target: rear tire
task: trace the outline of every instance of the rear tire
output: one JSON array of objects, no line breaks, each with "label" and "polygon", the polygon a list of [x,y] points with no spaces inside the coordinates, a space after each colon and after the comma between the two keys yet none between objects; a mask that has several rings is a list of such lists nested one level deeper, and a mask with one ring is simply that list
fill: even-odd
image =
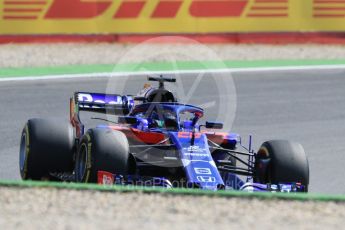
[{"label": "rear tire", "polygon": [[254,181],[265,184],[268,183],[276,184],[281,183],[300,183],[305,186],[307,192],[309,181],[309,166],[307,158],[304,150],[301,144],[293,142],[282,140],[274,140],[272,141],[268,141],[263,143],[258,152],[255,162],[255,172]]},{"label": "rear tire", "polygon": [[65,172],[73,172],[74,139],[72,126],[68,123],[64,123],[41,119],[30,119],[25,126],[22,132],[20,145],[19,158],[19,166],[21,178],[24,180],[30,179],[35,180],[50,179],[49,173],[54,172],[58,173]]},{"label": "rear tire", "polygon": [[127,138],[122,132],[109,129],[99,129],[97,128],[88,130],[81,140],[76,157],[75,174],[77,182],[92,183],[97,183],[97,175],[98,171],[106,171],[114,174],[127,175],[130,167],[130,161],[129,146]]}]

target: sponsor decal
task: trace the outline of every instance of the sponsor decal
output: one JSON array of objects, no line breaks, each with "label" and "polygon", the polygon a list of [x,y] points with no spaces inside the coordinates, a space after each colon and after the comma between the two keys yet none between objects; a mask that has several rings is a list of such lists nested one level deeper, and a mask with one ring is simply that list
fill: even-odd
[{"label": "sponsor decal", "polygon": [[285,192],[288,193],[292,191],[292,186],[287,184],[281,184],[280,186],[280,190],[281,192]]},{"label": "sponsor decal", "polygon": [[[239,32],[314,31],[345,31],[345,25],[343,21],[345,15],[341,0],[312,0],[308,1],[294,0],[158,0],[154,1],[146,0],[5,0],[0,3],[1,14],[0,18],[2,26],[0,34],[4,35],[23,34],[101,34],[108,33],[123,34],[134,33],[138,34],[159,33],[197,33],[230,32]],[[204,20],[208,18],[213,20]]]},{"label": "sponsor decal", "polygon": [[91,94],[83,93],[79,93],[78,96],[78,102],[93,102],[93,98]]},{"label": "sponsor decal", "polygon": [[87,19],[94,18],[101,15],[112,5],[113,1],[111,0],[105,0],[101,1],[93,0],[88,1],[80,0],[53,0],[47,12],[44,16],[44,18],[49,19]]},{"label": "sponsor decal", "polygon": [[200,148],[202,147],[195,145],[191,145],[193,146],[190,146],[182,148],[183,152],[183,155],[187,157],[188,156],[196,157],[200,157],[205,158],[203,157],[208,157],[209,155],[206,150],[205,148]]},{"label": "sponsor decal", "polygon": [[[122,105],[123,101],[121,96],[117,95],[96,94],[89,93],[78,93],[77,98],[78,96],[78,102],[81,103],[86,102],[89,103],[105,104],[112,105]],[[81,104],[80,107],[87,108],[91,107],[88,105],[83,105]],[[93,105],[92,108],[98,108],[97,105]]]},{"label": "sponsor decal", "polygon": [[345,16],[345,1],[339,0],[313,0],[313,17],[316,18],[320,19],[324,18],[329,19],[337,19],[344,18]]},{"label": "sponsor decal", "polygon": [[[178,138],[184,139],[185,138],[191,139],[193,135],[192,132],[178,132]],[[199,139],[201,137],[202,133],[195,133],[194,136],[195,139]]]},{"label": "sponsor decal", "polygon": [[191,15],[194,17],[240,17],[244,11],[247,4],[248,4],[249,0],[240,0],[236,1],[230,0],[217,1],[213,0],[201,0],[197,1],[192,1],[192,3],[189,10]]},{"label": "sponsor decal", "polygon": [[195,173],[198,174],[209,174],[207,175],[211,174],[211,170],[208,168],[194,168]]},{"label": "sponsor decal", "polygon": [[204,182],[209,183],[216,182],[216,178],[212,176],[197,176],[197,180],[200,182]]},{"label": "sponsor decal", "polygon": [[199,157],[207,157],[210,155],[206,153],[184,153],[184,156],[188,156]]},{"label": "sponsor decal", "polygon": [[205,149],[198,147],[200,146],[193,145],[185,148],[182,149],[185,151],[190,152],[194,152],[201,153],[205,152]]},{"label": "sponsor decal", "polygon": [[114,183],[114,178],[115,178],[113,174],[108,172],[102,171],[98,171],[98,184],[105,185],[113,185]]}]

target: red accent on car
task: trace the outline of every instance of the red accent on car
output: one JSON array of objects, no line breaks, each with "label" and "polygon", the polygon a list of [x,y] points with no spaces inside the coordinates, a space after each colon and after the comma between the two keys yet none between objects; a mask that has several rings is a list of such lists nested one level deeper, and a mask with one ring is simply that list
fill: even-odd
[{"label": "red accent on car", "polygon": [[127,137],[129,139],[131,139],[137,142],[139,142],[147,144],[156,144],[162,141],[167,138],[164,134],[160,133],[150,132],[145,132],[138,129],[131,128],[123,126],[109,126],[109,128],[123,132]]},{"label": "red accent on car", "polygon": [[[192,138],[193,135],[192,132],[178,132],[178,138],[188,138],[188,139]],[[195,133],[194,136],[195,139],[197,139],[201,137],[201,133]]]},{"label": "red accent on car", "polygon": [[98,171],[97,176],[97,183],[101,185],[113,185],[114,183],[114,181],[115,175],[111,173],[104,171]]},{"label": "red accent on car", "polygon": [[219,145],[228,143],[228,139],[227,141],[226,137],[228,134],[229,133],[216,132],[212,132],[202,131],[202,133],[206,134],[207,138],[208,139],[213,142]]}]

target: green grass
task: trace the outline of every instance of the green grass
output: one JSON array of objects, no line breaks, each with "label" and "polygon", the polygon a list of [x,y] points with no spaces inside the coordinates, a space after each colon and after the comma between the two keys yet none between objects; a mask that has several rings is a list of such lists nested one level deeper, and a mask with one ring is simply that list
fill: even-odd
[{"label": "green grass", "polygon": [[0,181],[0,186],[5,187],[30,188],[50,188],[61,189],[84,190],[99,191],[110,192],[125,193],[130,192],[154,194],[181,195],[203,196],[216,197],[220,197],[233,198],[237,197],[242,198],[273,199],[287,200],[300,201],[308,201],[345,202],[345,196],[343,195],[310,194],[304,194],[300,193],[296,194],[282,193],[253,193],[237,191],[212,191],[193,189],[186,189],[178,188],[170,189],[147,187],[121,186],[118,185],[114,186],[108,186],[93,184],[68,183],[60,182],[52,182],[30,181],[5,181]]},{"label": "green grass", "polygon": [[136,63],[111,65],[78,65],[50,67],[2,68],[0,70],[0,78],[20,77],[31,76],[61,75],[64,74],[87,74],[104,72],[108,73],[113,72],[119,73],[124,72],[158,71],[183,70],[194,70],[213,69],[236,68],[253,68],[272,67],[307,66],[334,65],[345,65],[345,60],[260,60],[258,61],[231,61],[217,62],[213,61],[195,62],[197,61],[189,62],[183,62],[181,61],[173,63],[166,62],[146,63],[134,64]]}]

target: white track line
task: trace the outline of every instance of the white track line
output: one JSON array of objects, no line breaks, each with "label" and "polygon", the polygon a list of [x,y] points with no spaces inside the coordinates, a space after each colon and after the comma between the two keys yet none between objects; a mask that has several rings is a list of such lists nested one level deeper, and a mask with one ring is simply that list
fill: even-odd
[{"label": "white track line", "polygon": [[271,67],[239,68],[213,69],[201,70],[184,70],[162,71],[153,71],[131,72],[103,72],[97,73],[75,74],[47,75],[43,76],[36,76],[14,77],[8,77],[0,78],[0,82],[9,81],[20,81],[43,80],[63,79],[74,78],[95,78],[106,77],[104,78],[127,76],[137,76],[159,74],[167,75],[170,74],[187,74],[210,73],[230,73],[253,72],[261,72],[284,71],[290,71],[313,70],[345,70],[345,65],[317,65],[313,66],[297,66],[275,67]]}]

